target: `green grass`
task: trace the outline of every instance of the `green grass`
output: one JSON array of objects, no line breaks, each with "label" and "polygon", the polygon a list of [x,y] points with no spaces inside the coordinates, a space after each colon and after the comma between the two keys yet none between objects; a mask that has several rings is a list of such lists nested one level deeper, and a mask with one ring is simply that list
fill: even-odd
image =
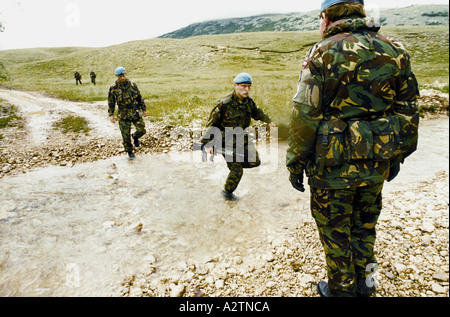
[{"label": "green grass", "polygon": [[90,130],[88,123],[85,118],[70,115],[54,123],[54,127],[59,129],[64,133],[72,132],[77,133],[83,133],[87,134]]},{"label": "green grass", "polygon": [[[82,101],[106,101],[109,87],[115,82],[114,69],[121,64],[127,69],[128,78],[137,83],[146,102],[150,119],[154,121],[162,121],[172,124],[189,125],[194,119],[205,123],[214,103],[233,89],[232,80],[237,73],[245,71],[251,74],[254,79],[251,95],[259,106],[269,114],[282,130],[288,126],[292,98],[296,91],[301,64],[309,47],[321,39],[317,31],[299,32],[263,32],[202,36],[183,39],[153,39],[100,48],[33,49],[9,51],[0,51],[0,59],[6,68],[10,80],[2,84],[12,88],[42,91],[59,98]],[[413,67],[421,89],[432,88],[448,93],[449,79],[449,28],[440,26],[414,27],[382,27],[382,33],[402,41],[411,54]],[[75,68],[83,74],[83,85],[75,86],[73,75]],[[97,74],[97,86],[91,85],[88,73],[92,66]]]},{"label": "green grass", "polygon": [[4,100],[0,99],[0,129],[6,128],[7,127],[14,126],[17,121],[22,119],[16,113],[18,112],[17,111],[16,107],[11,105],[7,104]]}]

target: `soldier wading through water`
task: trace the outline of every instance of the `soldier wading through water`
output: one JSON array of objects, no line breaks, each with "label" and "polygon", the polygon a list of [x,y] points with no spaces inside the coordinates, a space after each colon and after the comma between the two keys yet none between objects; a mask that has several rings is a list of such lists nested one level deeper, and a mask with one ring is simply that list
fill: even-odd
[{"label": "soldier wading through water", "polygon": [[246,73],[240,73],[234,80],[234,91],[223,98],[219,102],[213,109],[211,113],[206,127],[209,128],[201,141],[207,152],[213,154],[216,149],[225,149],[230,154],[223,154],[230,172],[226,181],[222,194],[226,199],[233,200],[238,199],[233,193],[236,189],[243,175],[243,170],[247,168],[253,168],[258,167],[261,163],[258,153],[246,130],[250,125],[252,119],[259,120],[268,123],[270,127],[275,127],[270,118],[258,107],[249,95],[252,83],[252,77]]}]

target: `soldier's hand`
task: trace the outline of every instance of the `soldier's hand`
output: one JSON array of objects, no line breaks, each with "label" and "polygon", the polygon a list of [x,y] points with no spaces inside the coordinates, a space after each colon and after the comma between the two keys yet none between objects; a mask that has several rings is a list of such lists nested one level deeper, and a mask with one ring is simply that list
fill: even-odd
[{"label": "soldier's hand", "polygon": [[275,128],[276,126],[276,124],[272,122],[270,123],[269,124],[270,129],[271,128]]},{"label": "soldier's hand", "polygon": [[388,182],[390,182],[399,174],[400,168],[400,163],[391,163],[391,165],[389,169],[389,175],[387,179]]},{"label": "soldier's hand", "polygon": [[110,116],[109,118],[112,123],[115,123],[116,121],[114,116]]},{"label": "soldier's hand", "polygon": [[299,174],[290,173],[289,181],[290,181],[293,187],[297,190],[301,192],[305,192],[305,189],[303,183],[303,173]]}]

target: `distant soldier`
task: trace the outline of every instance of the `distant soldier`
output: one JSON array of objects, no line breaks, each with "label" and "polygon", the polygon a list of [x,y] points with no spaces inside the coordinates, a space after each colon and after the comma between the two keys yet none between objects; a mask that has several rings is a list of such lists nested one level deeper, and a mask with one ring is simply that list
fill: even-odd
[{"label": "distant soldier", "polygon": [[76,80],[76,84],[77,86],[79,82],[81,86],[82,83],[81,80],[81,74],[77,71],[79,70],[75,70],[74,77]]},{"label": "distant soldier", "polygon": [[326,258],[328,281],[318,282],[318,290],[321,296],[369,296],[376,291],[372,275],[377,265],[374,250],[376,235],[375,227],[382,208],[382,190],[385,180],[392,181],[399,173],[400,165],[417,148],[419,117],[417,101],[419,94],[417,80],[411,68],[410,57],[403,45],[378,33],[380,28],[373,20],[366,17],[363,0],[326,0],[321,3],[320,28],[323,39],[309,50],[303,64],[298,91],[293,101],[287,165],[293,187],[301,192],[305,191],[302,175],[307,174],[311,193],[311,212],[316,222]]},{"label": "distant soldier", "polygon": [[90,70],[90,75],[91,81],[95,86],[96,84],[96,76],[97,78],[95,71],[94,73],[93,69]]},{"label": "distant soldier", "polygon": [[[127,152],[130,160],[134,159],[133,149],[131,141],[131,136],[133,139],[134,147],[140,147],[139,138],[146,134],[143,116],[146,116],[146,106],[136,83],[131,83],[126,77],[126,70],[122,67],[117,67],[115,74],[118,78],[114,85],[110,87],[109,91],[108,100],[109,109],[108,111],[110,119],[112,123],[116,122],[114,117],[115,107],[117,103],[118,111],[119,127],[122,135],[125,152]],[[135,133],[131,135],[131,127],[133,123],[136,129]]]},{"label": "distant soldier", "polygon": [[[275,126],[269,117],[258,107],[249,95],[252,83],[252,78],[249,74],[241,73],[234,80],[234,91],[223,98],[219,102],[213,109],[210,115],[207,125],[210,128],[201,141],[205,148],[210,154],[214,153],[213,146],[220,147],[230,151],[231,155],[222,154],[226,160],[230,172],[226,181],[222,195],[229,200],[236,200],[237,198],[233,193],[237,187],[243,175],[243,168],[253,168],[257,167],[261,164],[258,153],[252,142],[248,140],[248,136],[245,131],[250,125],[252,119],[259,120],[270,124],[271,128]],[[215,139],[217,136],[220,140]]]}]

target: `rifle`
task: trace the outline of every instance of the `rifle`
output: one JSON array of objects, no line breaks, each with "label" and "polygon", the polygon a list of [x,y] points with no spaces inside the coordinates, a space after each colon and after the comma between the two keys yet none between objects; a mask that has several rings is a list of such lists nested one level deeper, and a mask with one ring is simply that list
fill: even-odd
[{"label": "rifle", "polygon": [[[244,159],[245,155],[243,154],[235,153],[232,151],[221,148],[214,146],[214,154],[212,155],[211,156],[210,160],[213,161],[214,159],[214,155],[221,154],[227,156],[231,156],[235,155],[239,157],[243,157]],[[202,145],[204,144],[198,142],[194,142],[193,145],[193,150],[196,151],[201,150],[202,152],[202,161],[205,162],[207,161],[207,154],[205,149],[205,145]]]}]

